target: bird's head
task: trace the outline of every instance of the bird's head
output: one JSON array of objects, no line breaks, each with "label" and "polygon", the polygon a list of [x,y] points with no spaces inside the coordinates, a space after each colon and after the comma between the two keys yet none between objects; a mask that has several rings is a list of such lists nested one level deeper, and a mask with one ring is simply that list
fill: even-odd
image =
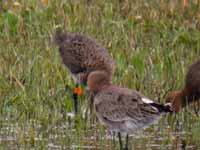
[{"label": "bird's head", "polygon": [[181,109],[183,104],[182,91],[174,91],[170,93],[169,93],[167,97],[167,102],[170,102],[171,104],[172,111],[177,112],[179,112]]},{"label": "bird's head", "polygon": [[103,89],[109,86],[110,84],[110,76],[104,71],[94,71],[90,73],[87,80],[87,89],[90,91],[94,92],[98,92]]}]

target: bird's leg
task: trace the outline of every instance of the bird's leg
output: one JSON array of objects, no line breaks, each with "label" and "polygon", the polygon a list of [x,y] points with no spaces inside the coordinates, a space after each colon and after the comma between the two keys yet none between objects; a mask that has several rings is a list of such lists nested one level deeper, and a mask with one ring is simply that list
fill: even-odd
[{"label": "bird's leg", "polygon": [[[74,111],[77,116],[78,113],[78,96],[77,92],[73,91],[73,95],[74,105]],[[78,84],[76,84],[76,88],[78,88]]]},{"label": "bird's leg", "polygon": [[126,141],[125,150],[128,150],[128,141],[129,137],[127,133],[126,137]]},{"label": "bird's leg", "polygon": [[113,131],[112,134],[112,139],[114,147],[115,150],[115,131]]},{"label": "bird's leg", "polygon": [[121,133],[119,131],[118,134],[119,142],[120,146],[120,150],[123,150],[122,140],[121,137]]}]

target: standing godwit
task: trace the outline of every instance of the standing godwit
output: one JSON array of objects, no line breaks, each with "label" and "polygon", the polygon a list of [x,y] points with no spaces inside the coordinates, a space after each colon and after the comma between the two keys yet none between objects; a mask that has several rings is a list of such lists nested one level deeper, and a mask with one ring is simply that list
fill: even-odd
[{"label": "standing godwit", "polygon": [[185,81],[185,85],[183,89],[178,91],[171,92],[167,98],[167,101],[170,101],[172,104],[172,110],[176,112],[179,112],[181,108],[186,106],[188,104],[192,102],[196,101],[200,99],[200,60],[199,60],[195,62],[190,66],[186,75]]},{"label": "standing godwit", "polygon": [[110,130],[118,133],[120,148],[121,149],[123,148],[121,138],[121,133],[126,133],[126,149],[128,149],[128,134],[132,134],[141,129],[149,126],[159,119],[163,113],[171,112],[170,105],[163,105],[155,103],[151,100],[134,90],[119,87],[111,84],[109,77],[107,73],[103,71],[95,71],[90,73],[88,77],[87,86],[88,90],[94,92],[94,107],[96,111],[96,115],[100,122]]},{"label": "standing godwit", "polygon": [[[112,74],[114,69],[114,61],[107,51],[104,47],[97,43],[92,39],[83,35],[76,33],[62,32],[61,30],[57,30],[54,35],[54,39],[56,43],[59,47],[60,56],[61,56],[63,62],[68,69],[77,84],[77,87],[79,83],[80,84],[86,85],[88,76],[91,71],[99,70],[103,70],[108,73],[109,78]],[[75,88],[73,95],[74,101],[74,105],[75,113],[77,113],[78,107],[77,109],[78,104],[77,97],[80,92],[81,94],[81,89],[77,88]]]}]

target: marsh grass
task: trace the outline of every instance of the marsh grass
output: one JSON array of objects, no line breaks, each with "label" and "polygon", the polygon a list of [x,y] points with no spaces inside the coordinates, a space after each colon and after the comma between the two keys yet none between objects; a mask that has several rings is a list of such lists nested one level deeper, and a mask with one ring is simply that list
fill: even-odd
[{"label": "marsh grass", "polygon": [[[97,123],[93,124],[89,121],[85,119],[82,112],[76,117],[77,125],[74,125],[74,119],[69,119],[67,113],[73,111],[73,104],[70,90],[66,87],[75,87],[74,83],[60,59],[57,48],[52,42],[52,35],[56,27],[60,27],[69,31],[82,33],[94,38],[105,46],[116,61],[116,69],[113,78],[113,83],[123,86],[136,89],[140,91],[159,102],[165,102],[166,94],[168,91],[181,88],[184,84],[184,76],[189,65],[200,56],[200,26],[199,17],[200,13],[198,1],[192,0],[182,5],[182,1],[175,0],[167,1],[153,0],[155,1],[136,0],[132,2],[128,0],[124,1],[93,1],[89,0],[75,1],[58,1],[54,0],[48,1],[21,0],[17,1],[3,1],[0,1],[0,114],[0,148],[5,149],[12,149],[21,148],[28,149],[32,148],[41,149],[67,149],[71,148],[80,149],[112,149],[114,146],[105,129]],[[146,130],[138,136],[131,137],[130,143],[130,147],[136,149],[172,149],[179,148],[184,146],[188,149],[200,148],[199,141],[200,120],[196,115],[192,106],[186,110],[176,115],[170,115],[164,116],[158,124]],[[80,99],[81,110],[87,109],[87,97],[83,95]]]}]

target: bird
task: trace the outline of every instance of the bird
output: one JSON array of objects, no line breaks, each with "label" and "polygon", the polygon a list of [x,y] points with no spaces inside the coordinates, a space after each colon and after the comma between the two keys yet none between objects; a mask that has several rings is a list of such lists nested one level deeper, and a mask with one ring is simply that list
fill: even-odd
[{"label": "bird", "polygon": [[87,80],[88,75],[93,71],[98,70],[103,70],[108,73],[108,77],[109,75],[110,79],[114,71],[115,63],[114,59],[111,56],[108,52],[108,50],[91,38],[79,33],[73,33],[65,31],[63,31],[60,29],[56,29],[55,33],[54,34],[54,40],[57,45],[58,45],[59,49],[60,56],[62,59],[62,61],[68,70],[71,74],[76,84],[76,88],[75,88],[73,93],[74,105],[74,110],[76,114],[78,111],[78,96],[80,92],[82,94],[81,90],[79,87],[80,83],[81,84],[86,86]]},{"label": "bird", "polygon": [[94,107],[97,117],[101,124],[105,126],[109,130],[118,134],[120,149],[123,149],[123,147],[121,138],[121,134],[126,134],[126,142],[125,149],[128,149],[128,138],[130,134],[133,134],[139,130],[147,127],[159,120],[163,114],[168,113],[166,112],[171,112],[171,107],[170,102],[164,105],[156,103],[142,94],[135,90],[122,87],[112,84],[108,74],[104,71],[98,71],[98,70],[90,73],[88,77],[87,84],[87,90],[94,92]]},{"label": "bird", "polygon": [[175,112],[178,112],[188,104],[192,103],[192,102],[200,100],[200,60],[196,60],[192,65],[190,65],[185,77],[185,84],[183,88],[183,89],[171,92],[168,94],[167,99],[166,101],[171,102],[172,106],[172,110]]}]

